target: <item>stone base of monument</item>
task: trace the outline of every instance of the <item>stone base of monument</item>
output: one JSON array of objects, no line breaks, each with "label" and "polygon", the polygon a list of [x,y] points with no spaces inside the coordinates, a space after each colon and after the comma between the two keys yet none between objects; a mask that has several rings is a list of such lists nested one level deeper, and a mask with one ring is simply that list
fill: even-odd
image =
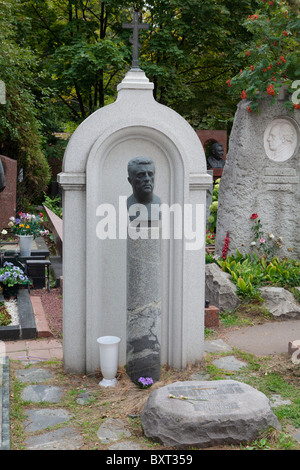
[{"label": "stone base of monument", "polygon": [[141,416],[141,421],[146,437],[167,446],[182,448],[195,447],[202,448],[225,444],[245,444],[254,440],[264,431],[271,427],[281,430],[279,422],[271,408],[269,400],[265,395],[248,385],[234,380],[222,380],[218,381],[195,381],[177,382],[153,391],[150,395]]}]

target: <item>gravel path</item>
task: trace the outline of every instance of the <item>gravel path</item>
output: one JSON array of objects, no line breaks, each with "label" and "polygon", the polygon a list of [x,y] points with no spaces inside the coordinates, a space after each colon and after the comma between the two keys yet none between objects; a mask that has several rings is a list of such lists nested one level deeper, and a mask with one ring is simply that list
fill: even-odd
[{"label": "gravel path", "polygon": [[45,289],[31,290],[30,295],[36,295],[40,297],[49,326],[55,338],[60,339],[62,338],[62,327],[63,305],[62,292],[61,288],[54,288],[49,292]]}]

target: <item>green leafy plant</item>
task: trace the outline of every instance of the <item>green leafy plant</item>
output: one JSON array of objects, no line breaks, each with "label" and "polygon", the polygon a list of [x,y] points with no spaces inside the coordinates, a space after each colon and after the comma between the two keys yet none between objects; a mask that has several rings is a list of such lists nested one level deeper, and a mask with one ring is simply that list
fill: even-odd
[{"label": "green leafy plant", "polygon": [[62,218],[63,212],[61,206],[60,208],[61,200],[60,196],[56,196],[53,198],[52,198],[45,193],[44,194],[44,198],[43,205],[50,209],[53,212],[59,217]]},{"label": "green leafy plant", "polygon": [[[220,178],[215,181],[213,188],[212,202],[209,208],[210,210],[210,215],[208,219],[208,228],[207,237],[208,239],[209,232],[213,235],[213,239],[214,238],[216,230],[217,220],[218,202],[219,194],[219,190]],[[213,242],[214,244],[214,239]]]},{"label": "green leafy plant", "polygon": [[223,270],[231,275],[231,279],[237,285],[237,292],[242,298],[261,299],[259,288],[264,285],[273,285],[290,289],[300,285],[300,262],[292,259],[286,259],[280,260],[277,256],[268,262],[264,256],[259,258],[256,254],[251,255],[247,254],[243,255],[236,249],[236,254],[229,256],[225,260],[221,258],[216,261]]}]

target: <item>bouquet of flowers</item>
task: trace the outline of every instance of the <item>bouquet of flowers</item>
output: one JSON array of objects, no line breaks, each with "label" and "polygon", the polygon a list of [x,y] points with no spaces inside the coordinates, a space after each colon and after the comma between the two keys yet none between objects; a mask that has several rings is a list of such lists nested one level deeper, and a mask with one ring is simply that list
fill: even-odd
[{"label": "bouquet of flowers", "polygon": [[148,377],[144,378],[145,377],[140,377],[138,380],[138,382],[139,388],[144,389],[146,389],[152,386],[153,384],[154,383],[152,378]]},{"label": "bouquet of flowers", "polygon": [[27,213],[19,212],[17,218],[11,216],[8,224],[14,234],[19,235],[33,235],[34,240],[39,236],[43,236],[49,234],[49,231],[44,229],[42,226],[43,222],[43,214],[41,213],[37,215]]},{"label": "bouquet of flowers", "polygon": [[17,285],[23,285],[28,283],[29,279],[28,278],[20,267],[13,265],[13,263],[9,262],[5,262],[1,268],[0,269],[0,280],[1,284],[6,285],[10,287]]}]

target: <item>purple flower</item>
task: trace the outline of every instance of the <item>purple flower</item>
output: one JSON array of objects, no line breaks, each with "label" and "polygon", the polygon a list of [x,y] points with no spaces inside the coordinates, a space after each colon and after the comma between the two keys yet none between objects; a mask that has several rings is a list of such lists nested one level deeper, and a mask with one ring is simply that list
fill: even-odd
[{"label": "purple flower", "polygon": [[144,378],[145,377],[140,377],[138,380],[139,385],[140,383],[140,388],[146,388],[150,387],[154,383],[152,378],[148,377]]}]

